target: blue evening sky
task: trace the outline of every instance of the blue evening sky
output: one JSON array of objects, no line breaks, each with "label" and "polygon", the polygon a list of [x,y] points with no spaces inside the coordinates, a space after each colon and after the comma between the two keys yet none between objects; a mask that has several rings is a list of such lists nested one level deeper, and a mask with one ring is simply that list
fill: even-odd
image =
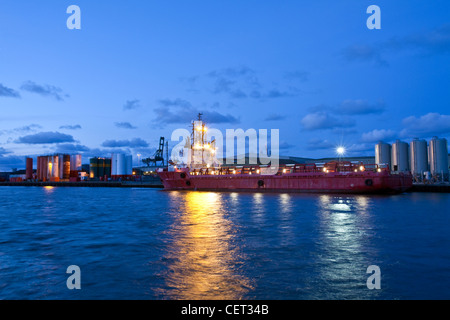
[{"label": "blue evening sky", "polygon": [[[57,152],[82,153],[86,164],[90,156],[108,156],[111,152],[121,150],[146,157],[153,154],[160,136],[169,137],[174,129],[187,128],[198,112],[203,112],[207,125],[220,129],[280,129],[281,154],[314,158],[335,156],[334,148],[341,143],[347,147],[347,155],[374,155],[374,143],[380,140],[392,142],[398,139],[409,142],[413,138],[450,137],[450,1],[378,1],[351,0],[341,1],[257,0],[171,1],[73,1],[51,0],[45,1],[1,0],[0,5],[0,171],[24,166],[24,157]],[[373,3],[381,8],[381,30],[368,30],[366,8]],[[81,10],[81,30],[69,30],[66,25],[68,5],[78,5]]]}]

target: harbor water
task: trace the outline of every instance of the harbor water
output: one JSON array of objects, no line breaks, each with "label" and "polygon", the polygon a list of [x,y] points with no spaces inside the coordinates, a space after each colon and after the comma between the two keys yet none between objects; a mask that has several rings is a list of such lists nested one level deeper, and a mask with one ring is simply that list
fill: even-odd
[{"label": "harbor water", "polygon": [[[0,299],[290,299],[450,299],[450,193],[408,193],[396,195],[343,195],[212,192],[183,192],[141,188],[0,187]],[[79,266],[81,289],[69,290],[67,286],[67,268],[72,265]],[[368,289],[368,266],[378,266],[380,271],[380,289]]]}]

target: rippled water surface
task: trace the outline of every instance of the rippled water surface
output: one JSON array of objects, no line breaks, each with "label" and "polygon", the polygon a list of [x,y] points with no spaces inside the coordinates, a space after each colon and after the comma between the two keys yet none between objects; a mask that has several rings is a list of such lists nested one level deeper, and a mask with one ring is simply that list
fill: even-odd
[{"label": "rippled water surface", "polygon": [[[450,194],[414,193],[391,196],[368,196],[192,192],[167,192],[156,189],[0,187],[0,299],[450,299]],[[369,290],[366,285],[368,265],[378,265],[381,271],[381,290]],[[77,264],[81,270],[81,290],[68,290],[66,268]]]}]

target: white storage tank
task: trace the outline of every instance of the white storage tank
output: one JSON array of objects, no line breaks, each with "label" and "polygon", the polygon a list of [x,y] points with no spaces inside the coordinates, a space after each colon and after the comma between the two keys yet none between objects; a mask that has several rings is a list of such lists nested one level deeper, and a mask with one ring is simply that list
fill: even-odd
[{"label": "white storage tank", "polygon": [[387,165],[390,169],[391,163],[391,145],[380,141],[375,145],[375,163],[378,165]]},{"label": "white storage tank", "polygon": [[125,158],[125,175],[132,175],[132,155],[126,155]]},{"label": "white storage tank", "polygon": [[409,145],[405,142],[398,140],[396,140],[396,142],[392,144],[391,163],[391,170],[397,172],[404,172],[409,171]]},{"label": "white storage tank", "polygon": [[82,166],[82,156],[81,154],[78,154],[74,155],[70,155],[70,170],[73,171],[80,171]]},{"label": "white storage tank", "polygon": [[429,143],[429,154],[430,170],[432,175],[444,175],[444,177],[447,177],[449,172],[448,163],[448,151],[447,140],[444,138],[441,139],[433,136]]},{"label": "white storage tank", "polygon": [[125,175],[126,169],[126,164],[125,155],[123,154],[116,154],[116,175],[119,176]]},{"label": "white storage tank", "polygon": [[59,156],[57,155],[55,155],[51,157],[52,167],[51,177],[55,178],[59,178]]},{"label": "white storage tank", "polygon": [[410,159],[411,173],[414,175],[418,175],[422,176],[426,172],[428,171],[428,157],[427,142],[424,140],[420,140],[416,138],[411,141],[410,146]]},{"label": "white storage tank", "polygon": [[117,154],[113,153],[111,156],[111,176],[116,176],[117,174]]}]

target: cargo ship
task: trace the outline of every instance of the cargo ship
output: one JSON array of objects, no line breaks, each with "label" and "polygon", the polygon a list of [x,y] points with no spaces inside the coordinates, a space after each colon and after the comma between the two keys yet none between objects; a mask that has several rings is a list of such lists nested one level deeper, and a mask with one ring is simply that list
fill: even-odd
[{"label": "cargo ship", "polygon": [[232,165],[222,166],[214,165],[215,161],[210,161],[215,149],[214,144],[205,142],[205,125],[201,120],[201,114],[199,120],[194,122],[189,148],[191,152],[189,158],[199,157],[203,160],[185,166],[175,162],[168,168],[160,169],[158,173],[165,190],[229,191],[285,192],[312,193],[345,193],[358,194],[381,193],[402,193],[412,187],[412,176],[408,173],[397,173],[391,172],[389,167],[380,166],[375,164],[371,165],[346,161],[333,161],[320,165],[314,163],[308,164],[289,164],[273,166],[269,165]]}]

